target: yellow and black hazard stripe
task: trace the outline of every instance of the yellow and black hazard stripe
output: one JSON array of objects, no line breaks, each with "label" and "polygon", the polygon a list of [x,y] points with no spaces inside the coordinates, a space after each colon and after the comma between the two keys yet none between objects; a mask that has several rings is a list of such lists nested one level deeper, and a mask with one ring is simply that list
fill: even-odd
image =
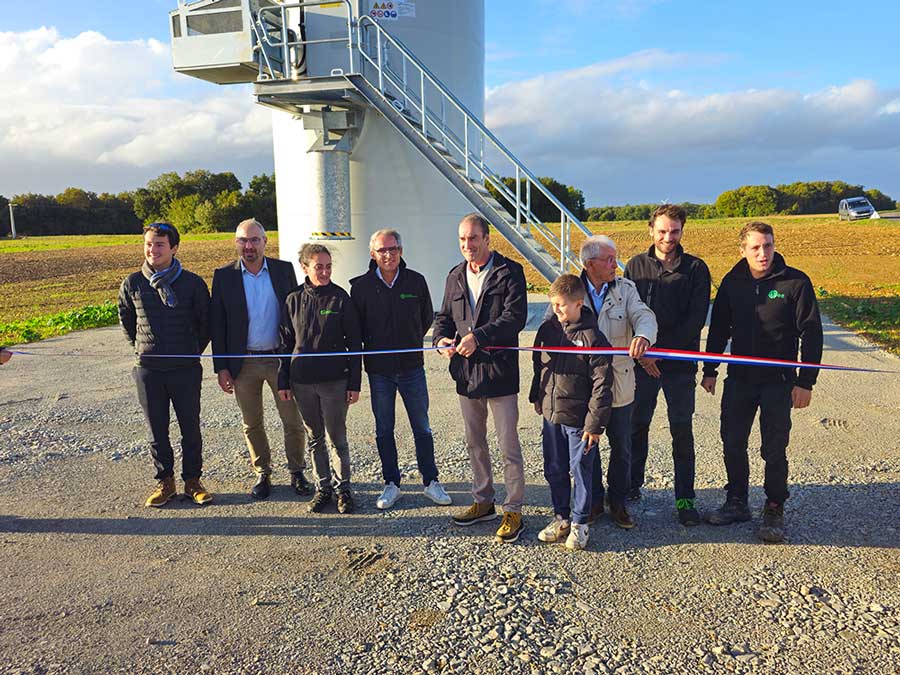
[{"label": "yellow and black hazard stripe", "polygon": [[308,234],[310,239],[353,239],[352,232],[312,232]]}]

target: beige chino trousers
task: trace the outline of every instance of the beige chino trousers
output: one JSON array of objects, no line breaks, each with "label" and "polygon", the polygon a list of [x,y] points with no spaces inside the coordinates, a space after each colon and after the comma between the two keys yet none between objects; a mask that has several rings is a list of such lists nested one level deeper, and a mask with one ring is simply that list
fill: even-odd
[{"label": "beige chino trousers", "polygon": [[284,444],[289,470],[292,474],[306,469],[305,452],[306,437],[300,414],[294,401],[282,401],[278,396],[278,378],[279,360],[275,358],[253,358],[244,360],[238,377],[234,381],[234,393],[242,415],[242,426],[253,469],[258,474],[271,474],[271,450],[264,425],[263,388],[267,383],[274,396],[284,433]]},{"label": "beige chino trousers", "polygon": [[459,395],[467,448],[472,472],[472,495],[475,502],[481,504],[493,503],[495,495],[490,455],[487,439],[487,425],[488,409],[492,414],[501,452],[506,496],[503,506],[504,512],[521,512],[524,499],[525,485],[523,458],[517,431],[518,417],[518,394],[499,397],[472,399]]}]

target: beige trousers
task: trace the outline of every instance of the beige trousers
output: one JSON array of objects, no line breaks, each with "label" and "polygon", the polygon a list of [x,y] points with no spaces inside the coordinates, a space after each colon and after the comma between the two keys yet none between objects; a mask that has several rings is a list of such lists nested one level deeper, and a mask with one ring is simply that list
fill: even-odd
[{"label": "beige trousers", "polygon": [[254,471],[258,474],[270,474],[272,470],[271,463],[271,451],[264,424],[263,396],[263,385],[268,385],[273,394],[284,431],[284,445],[288,463],[288,469],[292,473],[305,469],[305,448],[306,440],[303,425],[296,404],[292,401],[281,401],[278,396],[278,372],[279,362],[277,358],[253,358],[244,360],[238,377],[234,381],[234,393],[242,414],[243,430]]},{"label": "beige trousers", "polygon": [[521,512],[525,490],[523,458],[517,431],[518,415],[518,394],[500,397],[472,399],[463,396],[459,397],[472,473],[472,499],[479,504],[492,503],[495,497],[490,456],[487,439],[487,419],[489,408],[493,417],[495,429],[498,437],[502,459],[506,496],[502,509],[506,512]]}]

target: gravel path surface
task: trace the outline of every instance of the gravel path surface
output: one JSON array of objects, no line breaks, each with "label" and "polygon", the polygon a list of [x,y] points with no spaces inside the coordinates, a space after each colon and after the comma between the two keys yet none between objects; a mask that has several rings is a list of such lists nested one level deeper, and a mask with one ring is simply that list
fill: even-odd
[{"label": "gravel path surface", "polygon": [[[33,350],[78,355],[68,358],[18,356],[0,370],[0,541],[0,671],[14,673],[619,673],[900,673],[900,375],[823,372],[811,408],[795,413],[791,449],[791,498],[787,505],[788,543],[765,546],[754,537],[755,522],[724,528],[682,528],[675,519],[670,450],[662,401],[652,430],[646,497],[633,508],[638,525],[628,533],[603,520],[592,528],[588,551],[573,553],[535,538],[550,516],[548,491],[542,477],[539,419],[520,396],[520,428],[528,483],[525,533],[517,544],[502,546],[491,540],[497,522],[457,529],[447,520],[452,508],[432,506],[421,493],[408,424],[398,422],[404,497],[386,514],[373,507],[382,486],[367,389],[348,417],[355,486],[362,507],[353,515],[311,514],[290,493],[282,460],[271,500],[255,504],[247,495],[252,482],[234,401],[220,392],[207,361],[203,389],[205,479],[217,500],[203,509],[180,501],[158,511],[142,507],[153,473],[130,372],[131,356],[117,327],[68,335],[32,346]],[[468,504],[468,466],[455,394],[442,358],[426,356],[439,470],[457,505]],[[725,480],[718,434],[718,399],[699,391],[696,419],[699,504],[704,511],[719,505]],[[828,362],[900,370],[900,360],[827,323],[825,358]],[[752,508],[760,508],[762,467],[752,436]],[[273,403],[266,408],[276,453],[281,453]]]}]

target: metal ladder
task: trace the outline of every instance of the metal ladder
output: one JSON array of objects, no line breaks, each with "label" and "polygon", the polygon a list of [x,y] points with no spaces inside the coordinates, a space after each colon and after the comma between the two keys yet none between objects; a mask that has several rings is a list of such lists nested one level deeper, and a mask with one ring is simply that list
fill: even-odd
[{"label": "metal ladder", "polygon": [[[348,8],[347,35],[349,70],[336,69],[331,75],[341,77],[422,153],[478,211],[483,214],[515,249],[549,281],[566,272],[581,269],[580,259],[571,247],[571,232],[575,227],[586,236],[593,234],[494,135],[409,49],[385,30],[377,21],[365,15],[353,20],[349,3],[344,0]],[[283,36],[273,41],[271,32],[259,30],[261,25],[277,23],[264,20],[267,12],[281,12],[281,25],[286,25],[283,14],[288,8],[323,4],[323,0],[313,0],[261,11],[257,15],[257,34],[260,46],[284,50],[284,62],[289,62],[289,50],[306,43]],[[532,197],[536,190],[559,211],[559,225],[544,223],[532,211]],[[511,189],[502,180],[503,176],[513,177],[514,184]],[[344,41],[340,37],[319,42]]]}]

